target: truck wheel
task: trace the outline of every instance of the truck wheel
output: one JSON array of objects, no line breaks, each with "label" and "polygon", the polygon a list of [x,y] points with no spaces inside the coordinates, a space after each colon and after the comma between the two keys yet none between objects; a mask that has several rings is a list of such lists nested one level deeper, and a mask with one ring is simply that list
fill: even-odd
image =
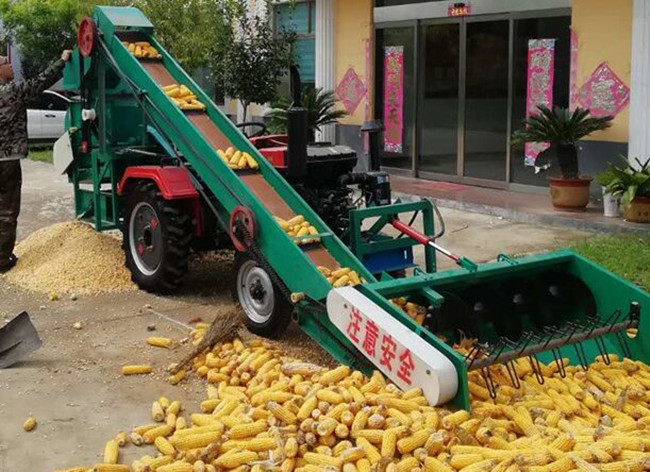
[{"label": "truck wheel", "polygon": [[235,259],[236,278],[233,290],[233,298],[241,304],[245,314],[245,322],[249,330],[255,334],[270,338],[277,338],[283,334],[291,320],[291,306],[275,285],[266,270],[260,266],[257,262],[244,253],[237,252]]},{"label": "truck wheel", "polygon": [[183,201],[166,201],[158,191],[157,186],[151,182],[140,182],[128,193],[125,200],[125,215],[123,225],[123,247],[126,257],[126,266],[130,270],[133,282],[146,291],[157,293],[166,293],[175,289],[181,282],[187,271],[188,260],[193,234],[193,227],[191,218]]}]

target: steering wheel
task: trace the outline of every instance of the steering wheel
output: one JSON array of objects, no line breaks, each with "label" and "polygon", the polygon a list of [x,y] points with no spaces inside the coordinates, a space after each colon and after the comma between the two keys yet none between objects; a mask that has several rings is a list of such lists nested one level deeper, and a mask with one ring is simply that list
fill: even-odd
[{"label": "steering wheel", "polygon": [[[243,131],[247,138],[257,137],[262,136],[267,134],[267,127],[265,123],[261,122],[245,122],[236,124],[236,127]],[[256,127],[260,128],[259,131],[249,135],[244,130],[249,127]]]}]

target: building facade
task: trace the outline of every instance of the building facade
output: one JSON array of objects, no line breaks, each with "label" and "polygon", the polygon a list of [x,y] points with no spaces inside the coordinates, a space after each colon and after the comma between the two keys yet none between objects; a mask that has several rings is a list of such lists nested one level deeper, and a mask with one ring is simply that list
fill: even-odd
[{"label": "building facade", "polygon": [[349,114],[334,128],[323,131],[321,139],[355,147],[363,156],[365,148],[360,129],[365,120],[380,119],[385,125],[381,164],[393,173],[421,178],[524,191],[546,191],[548,173],[536,170],[536,156],[544,147],[510,148],[509,137],[539,105],[590,108],[595,115],[615,115],[611,128],[592,135],[580,143],[581,170],[590,176],[621,156],[650,158],[650,134],[649,130],[650,93],[650,0],[401,0],[297,0],[293,2],[275,2],[273,16],[277,28],[292,27],[300,34],[299,60],[306,83],[336,91],[340,104]]}]

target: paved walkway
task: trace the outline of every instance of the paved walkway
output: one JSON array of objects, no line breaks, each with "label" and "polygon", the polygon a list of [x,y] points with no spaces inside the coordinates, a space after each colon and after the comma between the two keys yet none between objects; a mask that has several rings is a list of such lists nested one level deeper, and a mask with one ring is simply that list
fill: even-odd
[{"label": "paved walkway", "polygon": [[622,218],[610,218],[603,216],[603,208],[591,203],[585,212],[571,212],[555,210],[552,206],[548,195],[499,190],[451,183],[430,181],[398,176],[391,176],[391,184],[395,196],[407,200],[415,196],[433,199],[440,206],[497,216],[519,222],[575,229],[584,231],[616,233],[621,232],[630,232],[649,233],[650,225],[625,222]]}]

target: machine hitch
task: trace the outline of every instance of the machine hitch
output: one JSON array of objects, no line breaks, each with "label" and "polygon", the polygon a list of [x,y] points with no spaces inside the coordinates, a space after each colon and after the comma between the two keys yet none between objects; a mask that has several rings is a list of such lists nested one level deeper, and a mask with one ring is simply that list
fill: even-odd
[{"label": "machine hitch", "polygon": [[469,259],[457,255],[434,242],[434,238],[423,234],[396,218],[391,221],[391,225],[399,231],[421,244],[431,247],[455,262],[459,266],[471,272],[476,272],[478,268],[478,265]]}]

